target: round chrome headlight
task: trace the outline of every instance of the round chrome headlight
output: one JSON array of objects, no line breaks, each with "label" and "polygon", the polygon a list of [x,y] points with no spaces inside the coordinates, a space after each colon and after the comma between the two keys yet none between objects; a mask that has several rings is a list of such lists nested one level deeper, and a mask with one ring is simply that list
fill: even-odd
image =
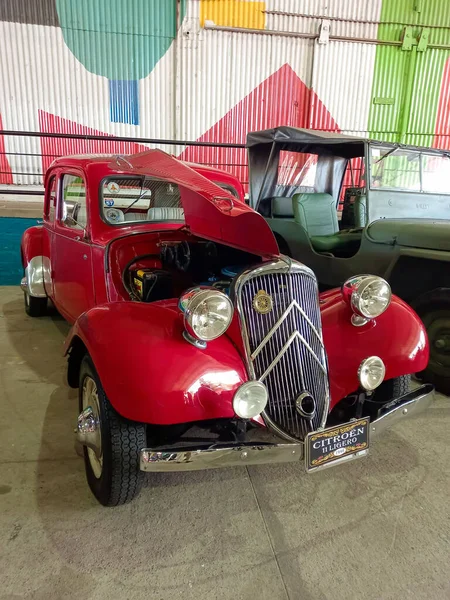
[{"label": "round chrome headlight", "polygon": [[268,394],[266,386],[262,383],[258,381],[248,381],[240,386],[236,392],[233,401],[233,408],[236,414],[240,417],[246,419],[254,418],[260,414],[265,409],[268,398]]},{"label": "round chrome headlight", "polygon": [[361,385],[365,390],[370,391],[375,389],[383,382],[385,375],[385,366],[380,357],[372,356],[363,360],[358,370],[358,377]]},{"label": "round chrome headlight", "polygon": [[210,341],[216,339],[226,331],[230,324],[233,316],[234,308],[232,303],[228,296],[221,292],[212,288],[194,288],[181,296],[179,303],[179,307],[184,313],[184,322],[187,333],[197,339],[203,341]]},{"label": "round chrome headlight", "polygon": [[391,289],[389,285],[383,278],[376,276],[365,275],[351,278],[344,283],[343,290],[344,297],[350,304],[353,311],[362,317],[369,319],[377,317],[383,313],[388,307],[391,301]]}]

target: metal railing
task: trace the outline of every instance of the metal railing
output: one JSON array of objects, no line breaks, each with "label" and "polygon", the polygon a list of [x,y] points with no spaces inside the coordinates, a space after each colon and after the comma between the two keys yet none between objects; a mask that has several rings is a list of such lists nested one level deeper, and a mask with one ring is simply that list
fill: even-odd
[{"label": "metal railing", "polygon": [[[69,133],[59,133],[28,131],[0,130],[0,194],[28,195],[42,195],[44,190],[21,190],[19,185],[42,185],[45,171],[54,159],[64,155],[77,154],[131,154],[153,148],[160,148],[188,162],[194,162],[230,171],[240,179],[245,187],[248,182],[248,170],[246,149],[244,144],[150,138],[139,138],[128,136],[122,136]],[[15,186],[6,188],[5,184]]]}]

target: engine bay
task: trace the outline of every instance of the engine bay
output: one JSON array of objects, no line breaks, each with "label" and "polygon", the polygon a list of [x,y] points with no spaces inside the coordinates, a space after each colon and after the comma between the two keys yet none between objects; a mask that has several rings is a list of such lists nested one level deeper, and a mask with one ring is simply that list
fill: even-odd
[{"label": "engine bay", "polygon": [[159,253],[135,256],[124,268],[122,278],[123,284],[132,300],[142,302],[153,302],[177,297],[184,291],[190,287],[201,285],[214,287],[228,294],[232,279],[247,266],[261,261],[260,257],[209,241],[181,241],[163,241],[158,244]]}]

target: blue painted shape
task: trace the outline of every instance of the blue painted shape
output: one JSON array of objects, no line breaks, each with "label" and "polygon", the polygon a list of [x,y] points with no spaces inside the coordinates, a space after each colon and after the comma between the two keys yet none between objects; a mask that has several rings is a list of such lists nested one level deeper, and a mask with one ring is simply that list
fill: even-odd
[{"label": "blue painted shape", "polygon": [[109,80],[110,106],[110,116],[111,122],[123,123],[127,123],[135,125],[139,125],[139,82],[136,80]]},{"label": "blue painted shape", "polygon": [[23,269],[21,261],[20,249],[20,245],[23,232],[28,228],[37,224],[37,219],[8,217],[0,217],[0,285],[18,285],[23,275]]}]

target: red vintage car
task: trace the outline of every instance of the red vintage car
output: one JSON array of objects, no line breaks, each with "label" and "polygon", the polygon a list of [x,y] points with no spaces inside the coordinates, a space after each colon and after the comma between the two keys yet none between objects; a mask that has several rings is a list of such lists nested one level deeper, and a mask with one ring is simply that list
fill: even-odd
[{"label": "red vintage car", "polygon": [[57,159],[45,175],[44,225],[31,228],[24,233],[21,250],[25,276],[22,282],[27,313],[33,317],[45,314],[48,298],[73,326],[66,341],[69,385],[79,388],[79,414],[75,440],[83,450],[88,483],[96,498],[104,505],[117,505],[130,500],[138,493],[145,472],[185,470],[303,460],[308,472],[367,455],[371,439],[389,425],[425,408],[433,397],[433,386],[424,385],[410,392],[410,374],[424,369],[428,360],[428,343],[423,324],[411,308],[393,294],[383,278],[367,275],[351,278],[342,287],[319,295],[316,277],[308,267],[281,254],[266,220],[243,202],[243,189],[235,178],[216,169],[188,165],[160,151],[154,150],[132,156],[70,157]]}]

